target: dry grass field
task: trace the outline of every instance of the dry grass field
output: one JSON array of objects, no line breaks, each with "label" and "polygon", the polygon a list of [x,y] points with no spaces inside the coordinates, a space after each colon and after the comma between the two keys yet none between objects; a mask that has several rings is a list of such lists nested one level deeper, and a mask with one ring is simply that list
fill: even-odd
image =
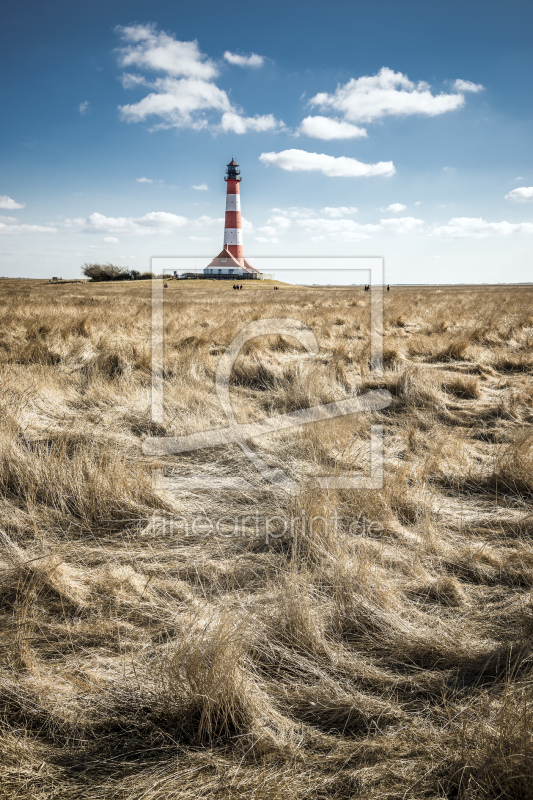
[{"label": "dry grass field", "polygon": [[[223,800],[333,800],[533,798],[533,287],[394,288],[385,298],[383,377],[369,371],[369,296],[359,287],[340,289],[247,287],[170,285],[165,294],[165,425],[151,422],[150,283],[62,284],[4,280],[0,284],[0,506],[0,798],[27,800]],[[282,334],[254,339],[245,346],[232,371],[231,394],[238,422],[254,421],[383,388],[393,399],[383,410],[355,414],[256,438],[250,446],[270,467],[288,473],[302,490],[291,495],[264,479],[236,443],[157,458],[142,454],[146,436],[187,434],[228,425],[213,386],[218,358],[246,322],[269,317],[295,317],[313,328],[321,350],[314,356]],[[357,491],[319,488],[315,476],[366,470],[371,424],[384,426],[384,488]]]}]

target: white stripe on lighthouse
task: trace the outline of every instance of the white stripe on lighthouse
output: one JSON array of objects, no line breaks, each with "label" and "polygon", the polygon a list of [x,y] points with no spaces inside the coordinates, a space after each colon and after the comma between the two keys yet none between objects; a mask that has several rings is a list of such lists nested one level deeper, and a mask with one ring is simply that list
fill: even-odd
[{"label": "white stripe on lighthouse", "polygon": [[242,234],[242,230],[238,228],[225,228],[224,233],[224,245],[243,245]]},{"label": "white stripe on lighthouse", "polygon": [[240,200],[240,194],[226,194],[226,211],[241,211]]}]

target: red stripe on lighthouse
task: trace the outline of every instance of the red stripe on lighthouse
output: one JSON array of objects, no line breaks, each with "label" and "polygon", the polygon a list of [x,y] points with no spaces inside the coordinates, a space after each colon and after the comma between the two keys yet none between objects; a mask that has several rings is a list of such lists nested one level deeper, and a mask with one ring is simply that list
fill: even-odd
[{"label": "red stripe on lighthouse", "polygon": [[241,215],[240,211],[226,211],[225,216],[225,228],[241,228]]}]

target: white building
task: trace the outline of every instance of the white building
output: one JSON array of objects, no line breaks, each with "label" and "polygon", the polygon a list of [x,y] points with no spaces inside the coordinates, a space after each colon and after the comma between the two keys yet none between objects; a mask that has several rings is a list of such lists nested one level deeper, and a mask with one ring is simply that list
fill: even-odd
[{"label": "white building", "polygon": [[254,267],[244,258],[238,259],[233,256],[226,247],[209,264],[204,270],[204,275],[216,278],[236,278],[241,277],[247,279],[262,279],[266,276]]}]

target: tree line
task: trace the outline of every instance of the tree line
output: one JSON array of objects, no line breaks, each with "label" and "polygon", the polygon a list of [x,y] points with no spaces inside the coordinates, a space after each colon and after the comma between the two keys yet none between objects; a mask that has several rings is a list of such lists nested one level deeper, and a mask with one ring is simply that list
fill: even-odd
[{"label": "tree line", "polygon": [[85,263],[82,268],[83,274],[93,282],[104,281],[146,280],[156,277],[153,272],[140,272],[136,270],[132,270],[110,264]]}]

